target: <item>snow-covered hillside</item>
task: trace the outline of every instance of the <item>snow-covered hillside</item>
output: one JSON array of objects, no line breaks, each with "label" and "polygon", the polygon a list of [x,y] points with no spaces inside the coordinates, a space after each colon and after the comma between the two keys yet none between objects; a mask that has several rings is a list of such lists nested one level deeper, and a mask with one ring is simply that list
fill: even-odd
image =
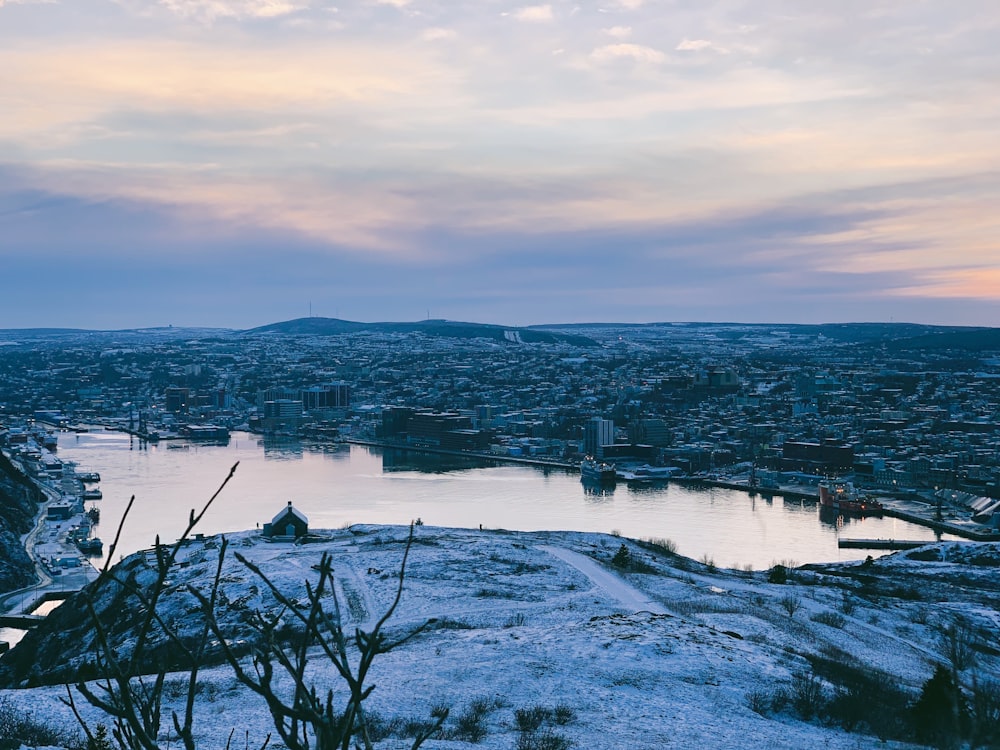
[{"label": "snow-covered hillside", "polygon": [[[906,746],[877,736],[902,737],[892,712],[916,695],[960,635],[969,649],[969,664],[959,665],[962,681],[997,679],[999,654],[995,650],[998,548],[994,545],[945,543],[864,563],[811,566],[790,571],[786,583],[768,583],[768,572],[725,571],[674,555],[661,546],[597,534],[562,532],[530,533],[421,527],[409,556],[402,600],[388,627],[390,637],[432,619],[429,629],[376,661],[369,681],[376,686],[366,705],[383,720],[383,748],[408,747],[406,721],[425,721],[435,707],[451,708],[443,736],[427,741],[426,748],[662,748],[850,748]],[[368,628],[393,600],[408,528],[358,526],[318,533],[311,544],[265,543],[255,531],[230,535],[230,546],[260,566],[283,593],[302,602],[322,553],[332,554],[338,592],[349,627]],[[233,728],[241,746],[258,747],[273,727],[262,702],[236,683],[229,666],[216,666],[203,672],[196,725],[201,747],[224,747]],[[91,633],[85,618],[76,614],[72,638],[59,637],[57,616],[0,662],[3,676],[11,686],[39,680],[87,660]],[[182,630],[195,628],[194,603],[185,586],[206,587],[216,566],[219,539],[208,537],[183,549],[163,616]],[[235,641],[252,638],[245,616],[254,610],[275,611],[277,602],[252,572],[229,554],[223,572],[223,618]],[[2,695],[52,724],[75,727],[60,685],[5,690]],[[120,626],[121,649],[128,650],[128,612],[112,612],[122,601],[97,597]],[[316,656],[311,677],[318,686],[338,686],[337,675]],[[153,575],[140,554],[121,563],[141,583]],[[181,677],[168,677],[168,695],[179,701]],[[481,731],[469,732],[467,721],[475,713]],[[523,731],[532,715],[541,723],[532,733]],[[86,706],[89,719],[111,723]],[[169,722],[165,717],[162,732],[166,747]]]}]

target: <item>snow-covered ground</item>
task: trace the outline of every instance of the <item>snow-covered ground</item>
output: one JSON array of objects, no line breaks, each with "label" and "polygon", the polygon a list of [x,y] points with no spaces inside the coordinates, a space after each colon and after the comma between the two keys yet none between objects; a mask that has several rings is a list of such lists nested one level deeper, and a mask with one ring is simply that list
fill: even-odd
[{"label": "snow-covered ground", "polygon": [[[377,658],[369,681],[376,686],[366,706],[383,718],[427,719],[433,707],[450,706],[446,739],[429,739],[426,748],[514,748],[520,737],[514,711],[540,706],[551,709],[547,729],[579,748],[830,748],[905,747],[816,719],[806,720],[792,707],[796,684],[813,672],[829,697],[838,689],[815,665],[817,660],[883,672],[913,696],[946,656],[942,631],[959,616],[973,633],[996,633],[996,545],[946,543],[860,564],[831,564],[792,571],[787,584],[767,583],[767,574],[717,570],[649,545],[602,534],[445,529],[419,526],[406,570],[403,600],[388,626],[390,638],[433,618],[431,627],[398,649]],[[356,526],[344,530],[315,532],[321,539],[311,544],[264,543],[255,531],[230,535],[231,547],[262,567],[282,592],[301,601],[323,552],[331,555],[347,628],[370,626],[392,601],[408,528]],[[236,683],[228,666],[216,666],[203,672],[196,727],[202,747],[224,747],[233,729],[240,746],[258,747],[273,728],[262,702]],[[182,592],[187,582],[204,587],[215,567],[219,539],[211,538],[183,550],[183,566],[171,575],[172,592],[165,618],[182,626],[193,601]],[[229,554],[223,574],[226,616],[237,627],[241,612],[275,609],[273,598],[250,571]],[[62,686],[2,691],[2,695],[51,723],[74,727]],[[483,706],[485,736],[474,745],[455,734],[457,719],[478,699]],[[997,653],[984,645],[974,655],[979,676],[998,678]],[[317,686],[338,688],[336,673],[317,656],[311,675]],[[378,743],[383,748],[410,747],[404,737],[391,736]],[[65,663],[76,658],[83,638],[66,645]],[[610,564],[624,543],[629,554],[625,567]],[[168,679],[169,695],[180,698],[180,676]],[[102,718],[86,706],[87,717],[95,723]],[[783,694],[791,699],[771,705],[771,697]],[[162,722],[165,747],[169,722]]]}]

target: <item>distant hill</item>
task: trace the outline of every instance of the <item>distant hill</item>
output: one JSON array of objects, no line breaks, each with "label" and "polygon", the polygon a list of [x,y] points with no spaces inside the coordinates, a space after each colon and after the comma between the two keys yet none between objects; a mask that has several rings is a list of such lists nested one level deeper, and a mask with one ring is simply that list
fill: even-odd
[{"label": "distant hill", "polygon": [[683,322],[626,323],[594,322],[532,326],[531,328],[553,331],[573,331],[666,329],[680,332],[706,330],[721,338],[737,339],[770,331],[781,330],[800,335],[821,336],[837,343],[884,344],[899,349],[942,348],[989,349],[996,348],[1000,333],[1000,329],[963,326],[949,326],[907,323],[862,322],[850,323],[799,324],[795,323]]},{"label": "distant hill", "polygon": [[127,329],[109,329],[42,328],[0,329],[0,340],[16,340],[29,341],[41,339],[53,339],[79,337],[99,338],[116,337],[132,337],[139,338],[156,336],[161,338],[202,337],[231,334],[231,329],[200,327],[185,327],[164,326],[158,327]]},{"label": "distant hill", "polygon": [[77,335],[92,333],[84,329],[58,328],[26,328],[24,329],[0,329],[0,338],[34,338],[54,336]]},{"label": "distant hill", "polygon": [[708,333],[716,338],[736,341],[777,331],[808,337],[822,337],[837,345],[884,346],[893,351],[952,350],[979,353],[1000,349],[1000,328],[871,322],[811,324],[787,323],[689,322],[618,323],[606,322],[547,324],[518,327],[437,319],[412,322],[362,322],[320,317],[305,317],[243,330],[212,328],[166,326],[153,328],[94,330],[70,328],[42,328],[0,329],[0,343],[6,345],[45,341],[55,342],[78,337],[94,341],[138,341],[153,337],[161,339],[224,337],[265,334],[290,336],[301,335],[327,336],[362,332],[381,333],[421,333],[428,336],[461,339],[479,338],[527,344],[566,344],[581,347],[596,347],[626,331],[659,331],[669,337],[688,338]]},{"label": "distant hill", "polygon": [[244,331],[247,335],[266,334],[303,335],[334,335],[359,332],[388,333],[422,333],[429,336],[464,339],[484,338],[515,343],[569,344],[577,346],[598,346],[594,340],[582,335],[561,333],[533,328],[507,327],[495,325],[443,320],[429,320],[414,322],[382,322],[364,323],[333,318],[308,317],[266,325]]},{"label": "distant hill", "polygon": [[896,350],[908,350],[923,349],[927,350],[956,349],[977,352],[1000,350],[1000,328],[986,328],[980,329],[957,328],[931,332],[920,335],[896,340],[888,344],[888,348]]}]

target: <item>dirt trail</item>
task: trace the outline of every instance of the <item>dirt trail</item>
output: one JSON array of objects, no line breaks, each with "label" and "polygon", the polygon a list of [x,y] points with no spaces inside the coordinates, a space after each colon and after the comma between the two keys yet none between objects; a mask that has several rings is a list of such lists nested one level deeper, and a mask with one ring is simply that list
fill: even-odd
[{"label": "dirt trail", "polygon": [[587,556],[563,548],[544,545],[537,548],[559,559],[580,571],[597,586],[614,598],[624,607],[632,611],[645,611],[657,614],[668,614],[667,608],[648,597],[645,593],[634,587]]}]

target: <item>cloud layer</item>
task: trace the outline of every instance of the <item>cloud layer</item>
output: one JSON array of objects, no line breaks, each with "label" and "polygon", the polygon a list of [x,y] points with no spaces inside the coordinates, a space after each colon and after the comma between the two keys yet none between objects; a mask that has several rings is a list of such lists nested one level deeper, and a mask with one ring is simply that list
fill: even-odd
[{"label": "cloud layer", "polygon": [[[486,2],[463,7],[431,0],[127,0],[82,0],[73,4],[0,1],[0,220],[0,254],[51,260],[49,285],[73,284],[84,268],[101,269],[109,300],[124,300],[156,278],[141,320],[134,306],[109,302],[92,316],[119,326],[160,322],[248,325],[288,316],[305,295],[319,308],[327,300],[344,318],[420,317],[429,306],[447,317],[522,323],[597,319],[902,320],[1000,325],[1000,90],[1000,60],[993,50],[1000,10],[974,0],[949,5],[880,0],[819,8],[790,0],[680,2],[624,0],[599,6]],[[0,279],[0,304],[11,325],[60,325],[81,315],[55,307],[44,322],[17,302],[34,271],[23,262]],[[232,293],[193,295],[200,269],[224,269]],[[269,292],[266,269],[303,263],[323,276],[275,272]],[[185,299],[187,320],[176,319],[173,299]]]}]

